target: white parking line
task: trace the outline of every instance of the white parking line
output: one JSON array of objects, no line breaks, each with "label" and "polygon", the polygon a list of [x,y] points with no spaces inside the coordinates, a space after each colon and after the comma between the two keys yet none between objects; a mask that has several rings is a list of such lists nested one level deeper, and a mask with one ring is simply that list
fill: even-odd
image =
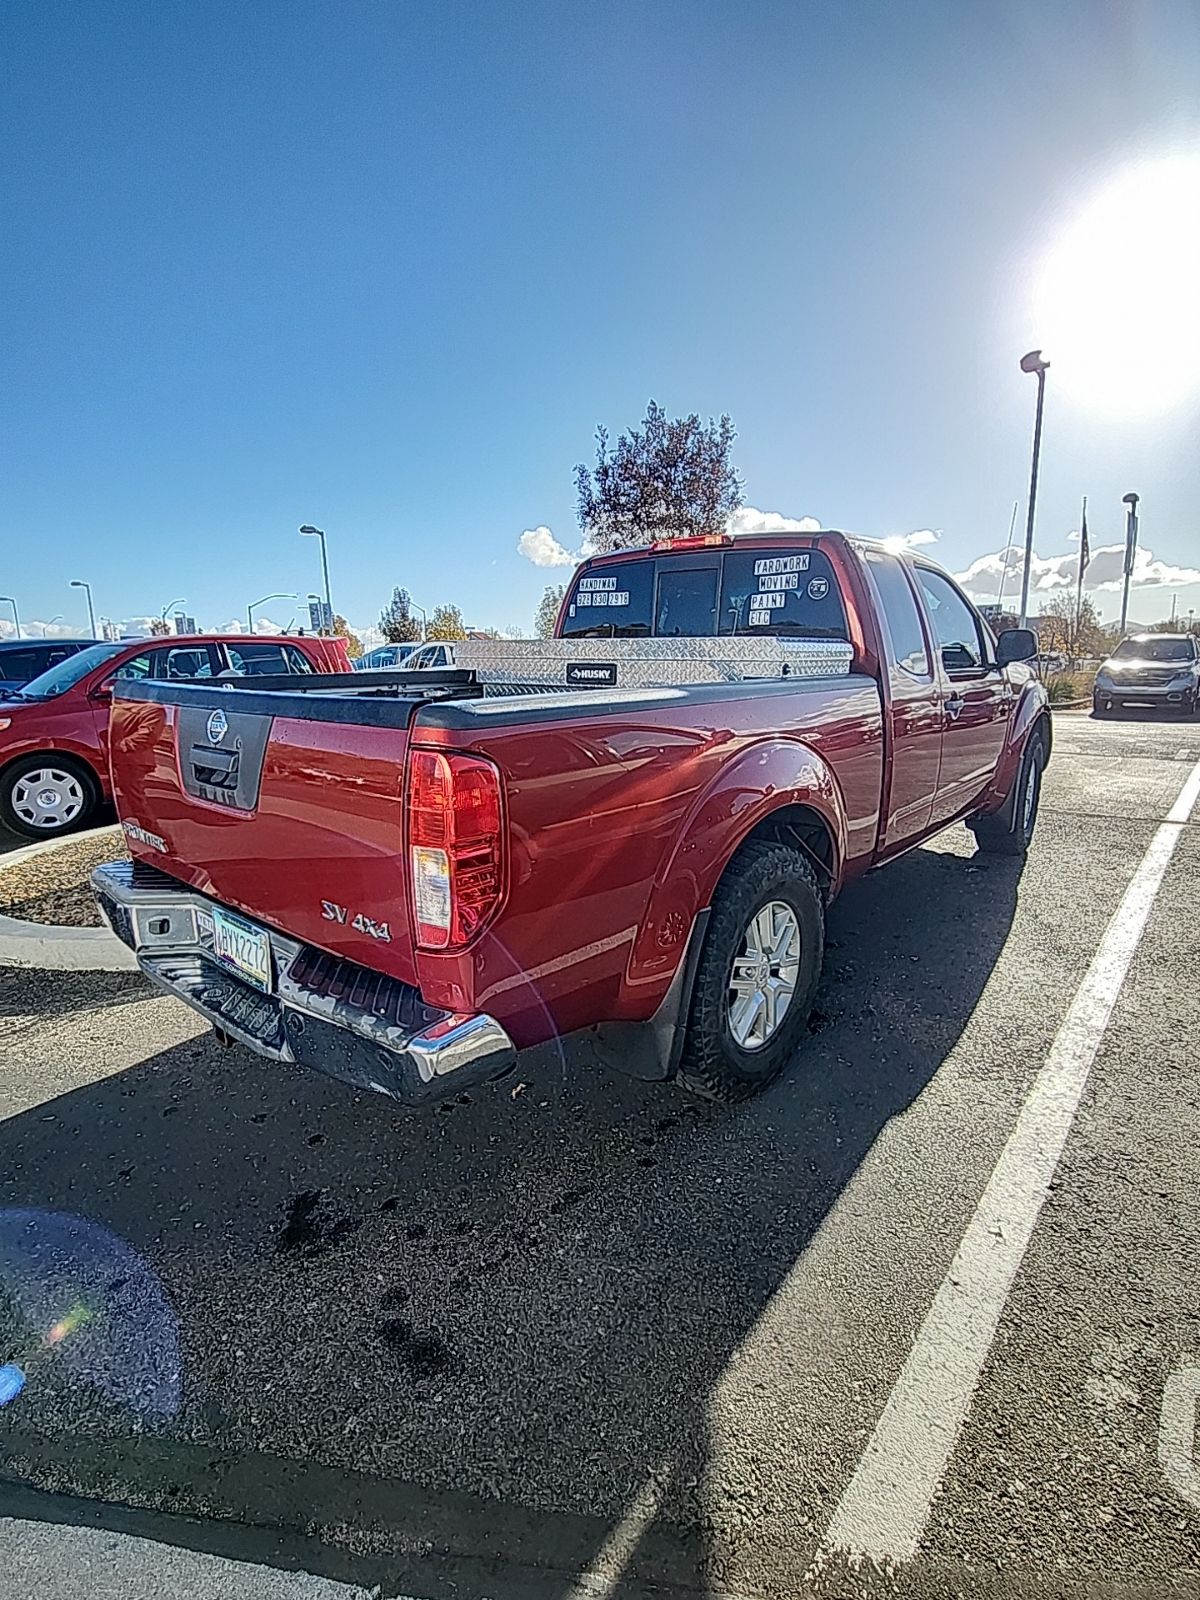
[{"label": "white parking line", "polygon": [[1179,838],[1200,792],[1200,761],[1184,783],[1164,823],[1160,825],[1105,934],[1025,1102],[853,1476],[832,1516],[818,1555],[818,1565],[834,1554],[886,1564],[912,1559],[993,1341],[1012,1282],[1026,1251],[1123,982]]}]

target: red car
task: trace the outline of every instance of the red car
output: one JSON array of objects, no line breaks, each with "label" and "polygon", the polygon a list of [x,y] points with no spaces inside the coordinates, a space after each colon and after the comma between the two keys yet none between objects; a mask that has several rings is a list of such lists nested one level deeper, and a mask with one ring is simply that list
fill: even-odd
[{"label": "red car", "polygon": [[[150,978],[209,1018],[220,1034],[277,1061],[301,1063],[408,1103],[424,1103],[509,1070],[524,1047],[567,1048],[571,1034],[642,1076],[674,1077],[701,1096],[734,1101],[771,1081],[800,1047],[821,971],[826,907],[845,883],[963,820],[985,850],[1022,857],[1032,837],[1052,732],[1046,692],[1024,664],[1037,647],[1028,629],[993,634],[953,580],[931,562],[836,533],[803,536],[699,539],[589,560],[571,580],[554,641],[458,643],[457,668],[221,687],[157,682],[121,685],[113,710],[113,774],[118,808],[135,860],[97,868],[91,880],[105,916]],[[919,947],[922,907],[912,906],[913,948]]]},{"label": "red car", "polygon": [[87,825],[102,803],[110,799],[108,728],[114,683],[148,679],[162,681],[231,679],[249,676],[343,672],[351,667],[341,638],[197,635],[116,643],[97,643],[64,660],[0,701],[0,822],[17,832],[40,841]]}]

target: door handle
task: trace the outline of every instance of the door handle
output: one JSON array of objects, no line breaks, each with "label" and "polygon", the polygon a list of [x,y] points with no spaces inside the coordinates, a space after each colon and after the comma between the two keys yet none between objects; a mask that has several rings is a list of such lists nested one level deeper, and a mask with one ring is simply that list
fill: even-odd
[{"label": "door handle", "polygon": [[957,719],[964,707],[965,701],[962,696],[955,693],[947,697],[944,701],[944,708],[947,715],[953,720]]}]

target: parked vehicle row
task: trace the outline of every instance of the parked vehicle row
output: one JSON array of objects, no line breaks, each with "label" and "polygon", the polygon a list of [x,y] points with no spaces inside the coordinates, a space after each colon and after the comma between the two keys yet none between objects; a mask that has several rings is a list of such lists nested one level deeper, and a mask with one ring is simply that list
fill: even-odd
[{"label": "parked vehicle row", "polygon": [[520,661],[547,658],[546,646],[512,644],[494,693],[481,672],[400,670],[389,683],[317,676],[217,685],[151,675],[115,683],[110,746],[115,797],[134,861],[100,867],[92,879],[102,912],[154,983],[189,1003],[219,1031],[274,1060],[298,1062],[408,1103],[425,1103],[510,1070],[520,1049],[550,1045],[566,1051],[574,1035],[642,1076],[673,1077],[701,1096],[734,1101],[771,1081],[800,1045],[821,971],[826,909],[846,882],[965,819],[984,850],[1022,856],[1032,837],[1052,734],[1045,690],[1025,664],[1037,646],[1025,629],[996,638],[954,580],[928,560],[834,533],[681,541],[586,561],[574,575],[557,627],[564,677],[556,686],[520,682]]},{"label": "parked vehicle row", "polygon": [[85,826],[111,794],[108,745],[111,701],[116,686],[144,680],[165,683],[189,680],[251,680],[265,675],[326,673],[349,670],[344,640],[309,636],[261,638],[211,635],[112,643],[87,643],[0,701],[0,821],[13,830],[33,839],[46,839]]}]

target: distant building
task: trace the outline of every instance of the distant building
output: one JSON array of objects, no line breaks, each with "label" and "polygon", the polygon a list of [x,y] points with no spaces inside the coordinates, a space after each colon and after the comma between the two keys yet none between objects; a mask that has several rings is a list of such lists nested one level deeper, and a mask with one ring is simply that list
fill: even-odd
[{"label": "distant building", "polygon": [[173,619],[174,631],[176,635],[195,635],[198,631],[195,617],[179,613],[175,613]]}]

